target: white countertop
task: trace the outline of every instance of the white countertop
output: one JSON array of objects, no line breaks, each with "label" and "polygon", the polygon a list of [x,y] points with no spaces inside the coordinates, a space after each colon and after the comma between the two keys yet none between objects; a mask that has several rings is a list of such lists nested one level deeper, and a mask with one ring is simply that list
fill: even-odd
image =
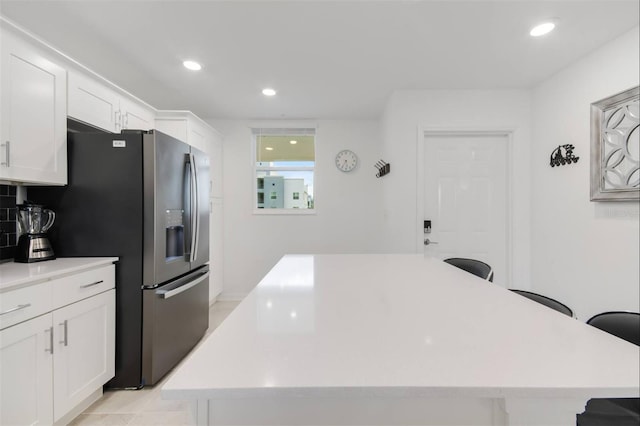
[{"label": "white countertop", "polygon": [[499,397],[561,397],[639,396],[640,352],[638,347],[435,259],[426,258],[422,255],[290,255],[283,258],[229,316],[183,363],[163,387],[163,396],[172,399],[211,399],[261,396],[388,395]]},{"label": "white countertop", "polygon": [[85,258],[59,258],[52,260],[30,263],[25,263],[9,262],[0,264],[0,293],[26,284],[32,284],[70,273],[113,263],[117,261],[118,257],[87,257]]}]

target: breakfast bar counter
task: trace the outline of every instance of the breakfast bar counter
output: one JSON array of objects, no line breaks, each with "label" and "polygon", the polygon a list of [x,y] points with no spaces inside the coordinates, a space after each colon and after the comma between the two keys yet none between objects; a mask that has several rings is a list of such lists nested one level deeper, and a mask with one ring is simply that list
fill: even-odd
[{"label": "breakfast bar counter", "polygon": [[163,398],[191,400],[195,424],[365,424],[496,425],[575,425],[575,414],[582,412],[588,399],[596,397],[639,397],[640,355],[638,347],[435,259],[419,255],[366,255],[285,255],[217,329],[183,363],[162,388]]}]

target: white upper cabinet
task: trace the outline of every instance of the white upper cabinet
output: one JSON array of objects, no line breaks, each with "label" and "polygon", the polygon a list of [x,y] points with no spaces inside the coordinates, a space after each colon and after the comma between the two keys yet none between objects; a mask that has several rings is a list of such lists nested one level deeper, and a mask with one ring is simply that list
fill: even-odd
[{"label": "white upper cabinet", "polygon": [[121,129],[126,129],[149,130],[154,128],[155,111],[131,100],[127,98],[120,98]]},{"label": "white upper cabinet", "polygon": [[211,196],[215,198],[223,198],[223,150],[222,135],[216,131],[210,140],[212,163],[213,172]]},{"label": "white upper cabinet", "polygon": [[211,170],[211,189],[210,196],[213,198],[222,198],[222,135],[216,130],[189,111],[157,111],[155,123],[155,128],[160,131],[187,143],[208,154],[210,158]]},{"label": "white upper cabinet", "polygon": [[52,56],[45,50],[18,37],[3,26],[0,30],[1,48],[1,57],[0,78],[1,82],[0,159],[0,181],[7,181],[25,184],[42,184],[65,185],[67,181],[66,138],[66,108],[67,74],[66,69],[52,60]]},{"label": "white upper cabinet", "polygon": [[68,116],[102,129],[114,132],[116,131],[117,116],[119,109],[119,98],[116,92],[105,85],[102,85],[88,77],[78,72],[72,71],[69,72],[68,83]]},{"label": "white upper cabinet", "polygon": [[117,133],[124,129],[131,129],[148,130],[153,128],[154,124],[155,111],[150,107],[135,101],[122,94],[107,83],[75,70],[69,70],[68,115],[72,118],[98,128],[111,132]]}]

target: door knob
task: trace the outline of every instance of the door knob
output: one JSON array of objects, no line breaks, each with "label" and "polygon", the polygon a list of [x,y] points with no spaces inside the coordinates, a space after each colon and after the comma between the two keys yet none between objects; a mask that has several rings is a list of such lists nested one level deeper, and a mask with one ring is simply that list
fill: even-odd
[{"label": "door knob", "polygon": [[424,241],[424,245],[437,244],[438,244],[438,242],[432,241],[428,238],[427,237]]}]

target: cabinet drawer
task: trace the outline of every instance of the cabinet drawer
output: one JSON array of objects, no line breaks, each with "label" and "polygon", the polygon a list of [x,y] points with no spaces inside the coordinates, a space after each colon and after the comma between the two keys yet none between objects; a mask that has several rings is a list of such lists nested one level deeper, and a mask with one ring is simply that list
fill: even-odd
[{"label": "cabinet drawer", "polygon": [[44,282],[42,283],[6,292],[0,295],[0,330],[51,311],[52,307],[52,291],[51,282]]},{"label": "cabinet drawer", "polygon": [[56,279],[51,281],[53,294],[53,305],[54,309],[67,305],[110,289],[115,288],[115,265],[110,265],[105,267],[76,274],[62,278]]}]

